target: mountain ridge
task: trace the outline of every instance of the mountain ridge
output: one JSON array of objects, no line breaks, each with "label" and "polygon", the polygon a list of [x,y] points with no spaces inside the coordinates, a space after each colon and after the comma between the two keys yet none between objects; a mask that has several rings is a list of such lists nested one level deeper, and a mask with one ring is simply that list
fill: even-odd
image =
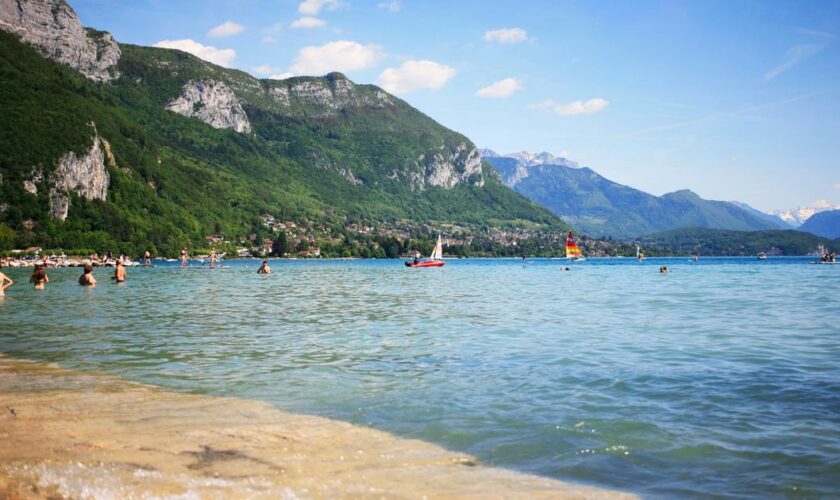
[{"label": "mountain ridge", "polygon": [[675,191],[658,197],[634,188],[613,182],[587,167],[542,164],[530,167],[511,157],[485,157],[499,172],[505,184],[534,201],[548,208],[556,215],[581,231],[594,236],[628,238],[684,227],[704,227],[735,230],[775,229],[781,226],[765,217],[760,217],[732,203],[704,199],[687,189]]},{"label": "mountain ridge", "polygon": [[827,210],[816,213],[807,219],[797,230],[807,232],[819,236],[831,239],[836,239],[840,238],[840,209],[835,210]]}]

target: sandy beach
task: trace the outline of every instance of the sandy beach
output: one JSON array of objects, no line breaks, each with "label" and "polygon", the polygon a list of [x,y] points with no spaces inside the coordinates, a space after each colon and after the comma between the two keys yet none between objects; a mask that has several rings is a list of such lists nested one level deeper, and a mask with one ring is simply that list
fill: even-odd
[{"label": "sandy beach", "polygon": [[227,498],[424,497],[633,498],[629,495],[582,486],[481,465],[472,457],[417,440],[402,439],[386,433],[323,418],[283,412],[261,402],[175,393],[109,376],[75,372],[48,365],[0,356],[0,498],[123,498],[130,497]]}]

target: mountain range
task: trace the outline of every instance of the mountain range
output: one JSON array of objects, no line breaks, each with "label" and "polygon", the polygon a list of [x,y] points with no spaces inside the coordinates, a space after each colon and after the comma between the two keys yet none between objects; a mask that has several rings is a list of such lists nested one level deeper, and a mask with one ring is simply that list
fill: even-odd
[{"label": "mountain range", "polygon": [[485,158],[500,174],[505,184],[534,201],[546,207],[569,224],[587,234],[600,237],[629,238],[680,228],[693,227],[734,230],[738,231],[789,228],[783,221],[744,205],[730,202],[706,200],[689,190],[682,190],[660,196],[656,196],[609,180],[587,167],[580,167],[574,162],[545,153],[536,154],[524,153],[490,156],[494,152],[485,149]]},{"label": "mountain range", "polygon": [[813,215],[804,222],[798,229],[807,232],[830,239],[840,239],[840,209],[835,210],[821,211]]},{"label": "mountain range", "polygon": [[63,0],[0,3],[0,247],[39,245],[55,248],[118,248],[134,253],[142,249],[172,253],[186,243],[201,245],[208,234],[235,238],[265,232],[266,216],[320,227],[325,241],[347,242],[345,227],[352,225],[406,225],[437,227],[522,227],[562,231],[568,227],[553,214],[505,186],[468,138],[444,127],[400,99],[375,86],[356,84],[341,74],[262,81],[240,71],[219,67],[182,51],[118,43],[110,34],[83,27],[72,8]]},{"label": "mountain range", "polygon": [[817,200],[809,206],[802,206],[792,209],[782,209],[771,211],[772,214],[780,218],[788,223],[793,227],[797,227],[803,224],[810,218],[816,214],[821,212],[835,210],[840,210],[840,205],[832,205],[826,200]]}]

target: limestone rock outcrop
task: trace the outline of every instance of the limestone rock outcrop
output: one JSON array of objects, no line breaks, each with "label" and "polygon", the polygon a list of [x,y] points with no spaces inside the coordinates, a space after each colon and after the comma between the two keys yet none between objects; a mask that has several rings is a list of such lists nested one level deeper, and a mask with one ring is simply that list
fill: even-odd
[{"label": "limestone rock outcrop", "polygon": [[108,82],[120,76],[116,68],[121,54],[119,46],[110,34],[84,28],[74,10],[63,0],[0,0],[0,29],[16,34],[26,42],[34,46],[44,56],[76,69],[90,79],[99,82]]},{"label": "limestone rock outcrop", "polygon": [[105,200],[110,182],[110,177],[106,168],[103,147],[103,141],[94,130],[93,144],[90,149],[80,156],[73,152],[68,152],[59,159],[56,169],[50,176],[52,186],[49,193],[51,215],[56,219],[65,220],[68,214],[70,203],[69,193],[72,191],[85,198],[90,199]]},{"label": "limestone rock outcrop", "polygon": [[459,184],[472,184],[479,187],[484,186],[484,179],[482,175],[480,154],[477,149],[465,143],[460,143],[451,154],[447,155],[440,153],[436,153],[432,155],[423,155],[420,159],[425,168],[425,176],[423,183],[433,186],[450,189]]},{"label": "limestone rock outcrop", "polygon": [[193,80],[184,85],[182,95],[167,104],[166,109],[188,117],[194,117],[211,126],[218,129],[233,129],[239,133],[248,133],[252,130],[247,116],[239,100],[232,90],[223,81],[205,80]]}]

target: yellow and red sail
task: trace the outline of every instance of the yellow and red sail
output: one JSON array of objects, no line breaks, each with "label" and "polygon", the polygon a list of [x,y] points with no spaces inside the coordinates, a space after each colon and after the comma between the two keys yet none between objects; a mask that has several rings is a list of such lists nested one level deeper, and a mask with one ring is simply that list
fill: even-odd
[{"label": "yellow and red sail", "polygon": [[566,258],[573,257],[581,257],[581,251],[575,242],[573,238],[571,230],[568,234],[566,242]]}]

